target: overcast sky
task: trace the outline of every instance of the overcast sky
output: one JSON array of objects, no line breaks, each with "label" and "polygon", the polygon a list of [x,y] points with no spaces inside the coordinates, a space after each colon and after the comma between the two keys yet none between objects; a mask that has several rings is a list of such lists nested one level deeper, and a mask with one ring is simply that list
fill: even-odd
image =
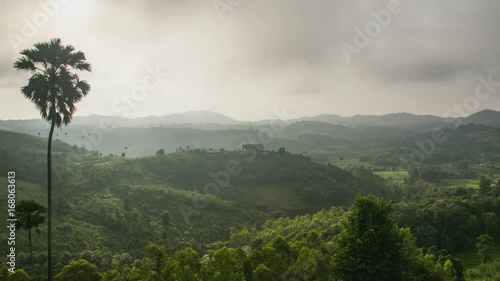
[{"label": "overcast sky", "polygon": [[[26,84],[29,74],[15,71],[12,66],[20,51],[38,42],[57,37],[83,51],[93,66],[93,73],[80,75],[91,83],[92,91],[78,106],[78,116],[95,114],[137,117],[201,110],[215,111],[240,120],[255,120],[273,117],[273,111],[286,109],[291,117],[329,113],[347,116],[358,114],[383,114],[395,112],[442,115],[456,104],[469,103],[469,109],[500,109],[500,86],[490,97],[475,104],[471,98],[480,82],[476,76],[492,73],[493,80],[500,81],[500,45],[498,33],[500,1],[434,0],[402,1],[344,0],[148,0],[141,1],[121,0],[44,0],[38,1],[21,0],[2,3],[0,33],[0,91],[3,97],[0,107],[0,119],[22,119],[40,117],[33,105],[20,94],[20,87]],[[369,34],[369,44],[355,44],[356,27],[364,33],[367,26]],[[373,11],[385,15],[390,14],[390,21],[375,23]],[[157,87],[153,87],[156,81],[150,73],[158,70],[162,73]],[[149,89],[144,96],[138,95],[145,79]]]}]

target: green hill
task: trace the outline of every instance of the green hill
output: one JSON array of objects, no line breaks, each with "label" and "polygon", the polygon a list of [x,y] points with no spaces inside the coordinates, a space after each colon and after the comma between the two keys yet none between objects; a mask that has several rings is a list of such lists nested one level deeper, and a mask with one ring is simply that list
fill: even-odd
[{"label": "green hill", "polygon": [[[79,253],[87,250],[140,255],[147,244],[153,242],[165,245],[167,250],[174,251],[189,246],[201,252],[205,251],[210,243],[220,240],[228,240],[230,227],[258,226],[267,220],[283,216],[287,217],[310,213],[333,206],[349,205],[357,194],[374,194],[391,199],[392,192],[383,179],[363,169],[353,173],[331,166],[315,163],[305,156],[273,153],[253,156],[236,152],[229,152],[213,156],[201,150],[132,159],[125,159],[113,157],[98,157],[99,153],[87,151],[56,141],[54,147],[54,242],[55,253]],[[42,204],[46,203],[45,184],[46,179],[45,152],[45,139],[23,134],[1,131],[0,158],[4,160],[0,177],[4,178],[8,169],[15,168],[18,184],[17,195],[19,200],[34,199]],[[45,248],[45,231],[42,226],[40,237],[34,238],[34,251],[41,253]],[[26,233],[20,230],[18,235],[21,242],[20,250],[26,253]],[[0,250],[4,250],[7,244],[3,237],[0,243]],[[0,197],[7,198],[6,190],[1,189]]]}]

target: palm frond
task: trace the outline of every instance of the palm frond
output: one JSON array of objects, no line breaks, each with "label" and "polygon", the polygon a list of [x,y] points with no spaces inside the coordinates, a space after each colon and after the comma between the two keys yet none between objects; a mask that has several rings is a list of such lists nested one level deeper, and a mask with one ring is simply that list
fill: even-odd
[{"label": "palm frond", "polygon": [[34,62],[27,57],[26,56],[18,59],[14,64],[14,68],[18,69],[16,70],[21,70],[34,72],[36,71],[36,67]]},{"label": "palm frond", "polygon": [[85,96],[90,92],[91,88],[90,84],[85,80],[79,80],[76,85],[77,90],[78,89],[82,96]]},{"label": "palm frond", "polygon": [[34,62],[35,63],[42,62],[42,56],[39,47],[38,48],[35,44],[35,48],[30,49],[26,49],[20,52],[20,54],[24,55],[26,58]]},{"label": "palm frond", "polygon": [[62,46],[62,40],[59,38],[52,38],[50,41],[50,45],[57,46]]},{"label": "palm frond", "polygon": [[85,61],[85,57],[84,53],[80,51],[75,51],[77,52],[68,52],[69,56],[68,57],[68,64],[72,66],[73,67],[75,67],[77,63]]},{"label": "palm frond", "polygon": [[91,72],[92,70],[91,64],[86,62],[80,62],[75,65],[75,68],[81,71],[86,71]]}]

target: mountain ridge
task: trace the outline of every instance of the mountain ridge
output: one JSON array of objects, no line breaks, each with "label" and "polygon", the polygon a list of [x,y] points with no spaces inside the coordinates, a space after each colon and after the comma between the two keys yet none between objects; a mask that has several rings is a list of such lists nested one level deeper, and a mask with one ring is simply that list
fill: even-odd
[{"label": "mountain ridge", "polygon": [[[492,126],[500,126],[500,111],[485,109],[472,114],[466,117],[441,117],[429,114],[421,115],[406,112],[392,113],[381,115],[363,115],[359,114],[345,117],[334,114],[322,114],[311,116],[306,116],[285,120],[293,123],[303,121],[313,121],[350,126],[392,126],[421,125],[426,124],[430,126],[443,125],[454,120],[461,120],[466,123],[474,123]],[[250,125],[257,126],[266,124],[276,119],[267,119],[255,121],[247,121],[237,120],[226,115],[220,113],[204,110],[192,111],[168,114],[160,116],[150,116],[134,118],[130,118],[119,116],[108,116],[95,114],[87,116],[77,116],[73,118],[72,126],[99,126],[103,119],[113,122],[114,127],[158,127],[162,126],[204,124],[235,125]],[[5,129],[9,129],[9,127],[37,127],[44,126],[48,127],[48,123],[40,119],[10,119],[8,120],[0,120],[0,128]]]},{"label": "mountain ridge", "polygon": [[[191,111],[179,112],[160,115],[151,115],[133,118],[125,117],[118,115],[109,115],[93,114],[82,116],[76,116],[75,118],[103,117],[113,118],[134,119],[159,118],[174,116],[189,115],[205,113],[216,115],[235,121],[240,122],[258,122],[271,120],[273,119],[263,119],[251,121],[245,120],[238,120],[228,116],[221,113],[216,112],[207,110],[193,110]],[[331,113],[323,113],[315,115],[308,115],[296,118],[288,119],[287,120],[307,119],[321,117],[346,118],[373,117],[399,116],[403,115],[407,116],[422,117],[436,117],[441,119],[452,118],[463,118],[465,117],[441,117],[436,115],[430,114],[417,114],[403,111],[401,112],[396,112],[378,115],[374,114],[358,114],[347,116],[342,116],[337,114]],[[500,111],[491,109],[484,109],[471,114],[465,118],[467,118],[474,115],[486,113],[491,113],[500,114]],[[37,118],[30,118],[26,119],[0,119],[0,121],[23,121],[40,120]]]}]

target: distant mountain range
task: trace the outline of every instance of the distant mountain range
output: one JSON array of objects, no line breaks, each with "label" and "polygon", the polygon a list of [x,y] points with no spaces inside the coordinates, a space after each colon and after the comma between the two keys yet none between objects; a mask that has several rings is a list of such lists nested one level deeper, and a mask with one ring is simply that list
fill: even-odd
[{"label": "distant mountain range", "polygon": [[394,127],[410,125],[427,124],[437,124],[446,122],[447,119],[440,117],[429,115],[416,115],[408,113],[395,113],[380,116],[372,115],[357,115],[350,117],[343,117],[336,115],[325,114],[316,116],[299,118],[299,120],[310,121],[314,121],[351,126],[379,126]]},{"label": "distant mountain range", "polygon": [[[166,125],[208,124],[236,124],[240,122],[221,114],[208,111],[193,111],[191,112],[179,113],[160,116],[152,116],[137,118],[127,118],[119,116],[110,116],[94,115],[82,117],[78,116],[73,119],[71,125],[74,126],[99,126],[102,120],[107,120],[112,122],[115,127],[148,127]],[[15,127],[19,126],[26,127],[37,127],[46,125],[46,122],[40,119],[30,119],[28,120],[0,120],[0,126],[11,126]]]},{"label": "distant mountain range", "polygon": [[[206,111],[196,111],[176,114],[130,119],[122,117],[110,117],[95,115],[84,117],[75,117],[70,126],[56,130],[53,138],[74,145],[92,144],[90,149],[97,150],[105,154],[121,154],[127,146],[127,155],[131,157],[151,155],[161,148],[170,153],[180,147],[224,149],[239,149],[244,142],[263,142],[260,138],[260,129],[268,128],[271,120],[253,121],[239,121],[218,113]],[[347,155],[346,151],[381,150],[391,147],[407,146],[417,138],[428,135],[430,130],[437,127],[450,127],[461,124],[474,123],[493,129],[500,127],[500,111],[485,110],[473,114],[465,118],[445,118],[429,115],[415,115],[407,113],[398,113],[379,116],[361,115],[346,117],[326,114],[289,120],[289,126],[275,132],[271,142],[265,144],[266,149],[276,150],[280,147],[285,147],[292,152],[328,155]],[[12,120],[0,121],[0,130],[19,132],[46,138],[49,130],[48,123],[39,119],[30,120]],[[106,131],[100,124],[105,120],[113,124],[114,129]]]},{"label": "distant mountain range", "polygon": [[[190,111],[192,112],[179,113],[160,116],[153,116],[138,118],[127,118],[116,116],[108,116],[94,115],[83,117],[75,117],[70,126],[78,127],[87,126],[94,127],[99,126],[103,119],[111,121],[115,127],[159,127],[163,126],[172,127],[176,127],[210,129],[239,128],[243,126],[246,128],[253,126],[266,125],[271,120],[255,121],[239,121],[219,113],[207,111]],[[484,110],[463,118],[446,118],[430,115],[418,115],[407,113],[395,113],[384,115],[357,115],[349,117],[344,117],[332,114],[323,114],[309,117],[305,117],[289,120],[290,122],[309,121],[313,121],[350,126],[373,126],[396,127],[416,126],[417,127],[429,127],[438,126],[460,120],[464,123],[473,123],[500,127],[500,112],[492,110]],[[48,124],[40,119],[31,119],[29,120],[0,120],[0,128],[8,130],[18,127],[27,128],[39,128]]]}]

